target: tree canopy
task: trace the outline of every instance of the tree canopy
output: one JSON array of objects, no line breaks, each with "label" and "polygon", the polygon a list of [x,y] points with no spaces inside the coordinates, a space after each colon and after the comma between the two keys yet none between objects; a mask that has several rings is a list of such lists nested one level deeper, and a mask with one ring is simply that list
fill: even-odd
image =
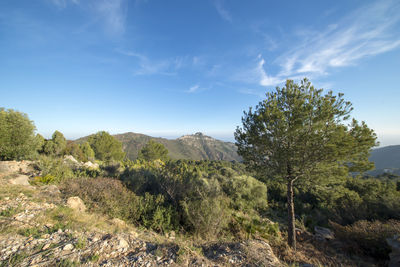
[{"label": "tree canopy", "polygon": [[88,141],[95,154],[96,159],[107,161],[115,160],[117,161],[121,160],[125,157],[125,153],[122,148],[122,143],[115,138],[107,132],[101,131],[89,137]]},{"label": "tree canopy", "polygon": [[66,139],[62,133],[56,130],[53,134],[51,139],[45,141],[43,148],[44,153],[49,155],[58,156],[62,155],[65,151],[67,144],[67,143]]},{"label": "tree canopy", "polygon": [[243,158],[246,165],[259,173],[259,177],[270,179],[284,179],[287,183],[288,213],[289,220],[288,227],[288,244],[295,248],[293,188],[294,181],[312,179],[319,172],[332,168],[344,168],[347,172],[354,171],[364,171],[373,168],[373,164],[368,161],[370,149],[377,144],[375,133],[364,122],[360,123],[349,117],[352,110],[352,104],[343,99],[343,94],[334,95],[331,91],[323,95],[323,89],[315,89],[308,80],[304,78],[299,85],[288,79],[284,88],[278,88],[273,92],[268,92],[265,99],[257,105],[254,111],[251,107],[249,112],[245,112],[242,119],[243,127],[236,130],[235,135],[238,152]]},{"label": "tree canopy", "polygon": [[138,159],[142,159],[148,161],[153,161],[159,159],[163,161],[169,160],[168,159],[168,151],[163,144],[158,143],[152,140],[151,140],[139,151],[138,158]]},{"label": "tree canopy", "polygon": [[82,144],[81,143],[80,148],[84,156],[84,161],[94,160],[95,156],[95,154],[93,150],[88,142],[86,142]]},{"label": "tree canopy", "polygon": [[0,108],[0,160],[15,160],[24,159],[28,158],[32,156],[36,153],[38,147],[38,143],[35,137],[35,127],[34,123],[30,120],[26,114],[10,109],[7,110],[3,108]]}]

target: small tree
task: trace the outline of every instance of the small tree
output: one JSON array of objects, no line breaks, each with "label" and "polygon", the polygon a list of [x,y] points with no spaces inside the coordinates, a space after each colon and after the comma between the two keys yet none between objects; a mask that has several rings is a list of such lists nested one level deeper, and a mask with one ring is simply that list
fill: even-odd
[{"label": "small tree", "polygon": [[85,156],[80,146],[72,141],[67,141],[67,143],[66,147],[64,151],[65,155],[71,155],[76,159],[80,161],[86,161]]},{"label": "small tree", "polygon": [[54,154],[59,156],[60,155],[64,153],[67,143],[66,139],[62,133],[56,130],[53,134],[52,136],[52,140],[54,144]]},{"label": "small tree", "polygon": [[121,160],[125,157],[125,153],[122,148],[122,143],[105,131],[101,131],[89,137],[88,141],[95,154],[96,159],[107,161],[115,160],[117,161]]},{"label": "small tree", "polygon": [[11,109],[5,110],[4,108],[0,108],[0,160],[18,160],[32,157],[36,152],[38,145],[35,138],[35,125],[28,117],[25,113],[18,112]]},{"label": "small tree", "polygon": [[238,152],[243,158],[246,165],[266,178],[275,179],[280,178],[285,180],[287,185],[288,227],[288,243],[292,248],[296,249],[295,228],[294,198],[293,189],[294,183],[298,180],[311,180],[318,172],[328,168],[322,168],[329,165],[347,169],[347,171],[363,171],[373,168],[373,163],[368,162],[369,150],[376,145],[376,135],[364,122],[360,124],[355,120],[350,121],[351,103],[344,101],[341,94],[335,97],[331,91],[322,96],[322,89],[318,90],[314,88],[308,80],[304,79],[299,85],[290,80],[286,81],[286,86],[271,93],[266,93],[266,98],[256,106],[255,111],[250,108],[249,112],[244,112],[244,117],[242,118],[243,128],[238,127],[235,133],[236,144],[238,148]]},{"label": "small tree", "polygon": [[67,142],[63,134],[60,132],[56,130],[53,134],[51,139],[45,141],[43,148],[44,153],[49,155],[60,156],[64,153],[66,148]]},{"label": "small tree", "polygon": [[168,151],[163,144],[158,143],[152,140],[151,140],[139,151],[138,158],[138,159],[142,159],[148,161],[153,161],[159,159],[163,161],[169,160],[168,159]]},{"label": "small tree", "polygon": [[39,153],[43,153],[44,147],[46,140],[42,135],[38,134],[36,134],[35,139],[35,141],[37,145],[37,152]]},{"label": "small tree", "polygon": [[88,142],[86,142],[80,145],[80,147],[82,152],[84,156],[84,161],[87,161],[94,160],[95,156],[95,154],[93,150]]}]

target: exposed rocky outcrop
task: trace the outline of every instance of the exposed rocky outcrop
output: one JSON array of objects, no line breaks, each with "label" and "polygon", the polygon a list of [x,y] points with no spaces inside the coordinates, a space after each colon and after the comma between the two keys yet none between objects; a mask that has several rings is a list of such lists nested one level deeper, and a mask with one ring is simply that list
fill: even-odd
[{"label": "exposed rocky outcrop", "polygon": [[25,174],[29,173],[33,171],[32,165],[32,161],[0,161],[0,178],[10,178],[7,176],[16,176],[21,174]]}]

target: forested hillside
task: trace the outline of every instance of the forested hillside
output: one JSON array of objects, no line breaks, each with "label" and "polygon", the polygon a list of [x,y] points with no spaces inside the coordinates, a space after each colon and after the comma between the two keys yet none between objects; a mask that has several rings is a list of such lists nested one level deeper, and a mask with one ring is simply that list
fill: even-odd
[{"label": "forested hillside", "polygon": [[[129,159],[134,160],[138,157],[138,153],[150,140],[154,140],[155,142],[163,144],[169,150],[169,156],[173,159],[209,160],[213,160],[240,161],[241,159],[238,155],[236,146],[230,142],[224,142],[205,135],[201,133],[197,133],[193,135],[186,135],[174,140],[153,137],[137,133],[130,132],[128,133],[114,135],[115,138],[122,142],[124,151]],[[84,137],[75,141],[78,143],[82,143],[89,137]]]}]

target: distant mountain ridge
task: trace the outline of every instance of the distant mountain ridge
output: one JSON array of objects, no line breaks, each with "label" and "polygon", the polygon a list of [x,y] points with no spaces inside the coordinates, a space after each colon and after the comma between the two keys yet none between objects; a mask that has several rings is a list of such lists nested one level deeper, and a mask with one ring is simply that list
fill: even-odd
[{"label": "distant mountain ridge", "polygon": [[[231,142],[224,142],[203,134],[199,132],[192,135],[185,135],[175,139],[169,139],[157,137],[153,137],[139,133],[127,132],[127,133],[112,135],[122,142],[124,151],[127,153],[127,157],[132,160],[137,158],[138,153],[145,144],[152,140],[162,144],[168,149],[170,157],[174,159],[211,160],[242,161],[241,157],[237,153],[237,148],[235,144]],[[400,174],[400,145],[394,145],[375,149],[371,151],[370,161],[375,162],[375,170],[369,172],[374,175],[388,172]],[[87,140],[89,136],[85,136],[74,142],[81,143]]]},{"label": "distant mountain ridge", "polygon": [[[139,152],[143,146],[151,140],[163,144],[168,149],[170,157],[174,159],[211,160],[241,161],[240,157],[237,153],[237,149],[235,144],[231,142],[224,142],[203,134],[199,132],[192,135],[185,135],[176,139],[159,138],[137,133],[129,132],[127,133],[112,135],[122,142],[124,151],[127,153],[127,157],[132,160],[136,159]],[[87,140],[88,136],[76,140],[77,143],[81,143]]]},{"label": "distant mountain ridge", "polygon": [[392,145],[372,150],[369,160],[375,163],[375,170],[371,171],[371,174],[375,175],[376,174],[388,173],[392,173],[400,175],[400,145]]}]

